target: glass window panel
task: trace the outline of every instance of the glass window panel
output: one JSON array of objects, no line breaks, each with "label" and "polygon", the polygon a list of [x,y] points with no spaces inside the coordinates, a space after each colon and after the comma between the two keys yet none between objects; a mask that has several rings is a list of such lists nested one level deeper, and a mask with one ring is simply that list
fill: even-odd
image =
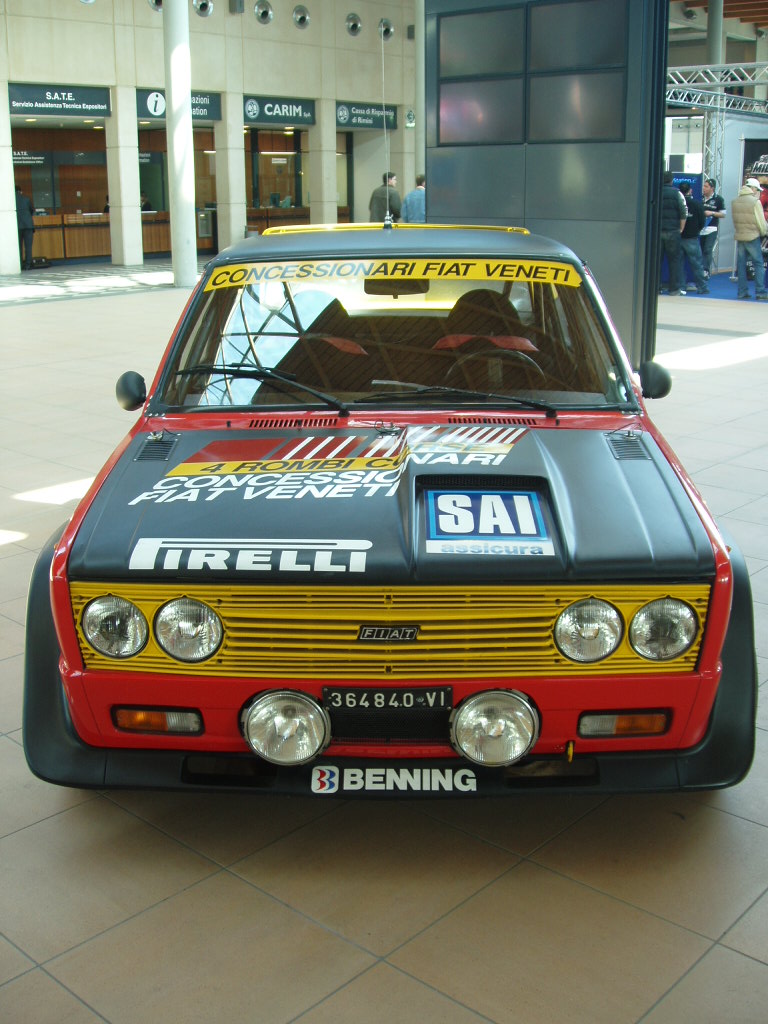
[{"label": "glass window panel", "polygon": [[439,41],[439,74],[441,79],[475,75],[510,74],[521,73],[523,69],[525,32],[524,8],[483,12],[441,18]]},{"label": "glass window panel", "polygon": [[523,129],[523,79],[505,79],[505,80],[444,83],[440,86],[439,139],[441,145],[467,143],[512,143],[522,141]]},{"label": "glass window panel", "polygon": [[529,58],[529,71],[536,71],[626,64],[626,0],[589,0],[575,4],[558,4],[536,5],[531,8],[531,32]]},{"label": "glass window panel", "polygon": [[599,73],[533,77],[529,79],[529,105],[528,140],[532,142],[591,140],[620,140],[624,133],[624,72]]}]

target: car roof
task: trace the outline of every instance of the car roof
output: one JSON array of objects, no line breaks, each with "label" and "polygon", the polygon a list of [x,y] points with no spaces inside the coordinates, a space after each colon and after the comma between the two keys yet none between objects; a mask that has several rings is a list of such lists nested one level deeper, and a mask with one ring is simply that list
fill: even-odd
[{"label": "car roof", "polygon": [[526,229],[513,227],[394,224],[390,227],[368,224],[347,224],[343,225],[311,225],[269,229],[261,235],[252,236],[221,252],[208,266],[213,267],[226,263],[268,259],[379,256],[411,254],[435,256],[486,256],[504,258],[555,258],[579,265],[581,261],[567,246],[546,237],[529,233]]}]

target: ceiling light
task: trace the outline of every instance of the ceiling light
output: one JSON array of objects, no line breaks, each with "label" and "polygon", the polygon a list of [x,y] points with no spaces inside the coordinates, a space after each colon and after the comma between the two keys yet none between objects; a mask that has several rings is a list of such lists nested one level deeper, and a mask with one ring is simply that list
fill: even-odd
[{"label": "ceiling light", "polygon": [[213,13],[214,5],[213,0],[193,0],[193,7],[198,15],[205,18],[210,17]]},{"label": "ceiling light", "polygon": [[263,24],[268,24],[273,20],[274,14],[271,4],[266,0],[258,0],[254,8],[254,13],[258,21]]},{"label": "ceiling light", "polygon": [[298,28],[303,29],[309,25],[310,21],[310,15],[308,9],[303,5],[297,5],[293,11],[293,18],[294,22]]}]

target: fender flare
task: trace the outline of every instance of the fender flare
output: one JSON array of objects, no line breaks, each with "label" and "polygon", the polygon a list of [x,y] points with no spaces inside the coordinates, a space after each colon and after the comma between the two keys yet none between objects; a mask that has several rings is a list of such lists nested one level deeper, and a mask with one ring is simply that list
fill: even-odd
[{"label": "fender flare", "polygon": [[63,526],[53,534],[42,548],[32,572],[27,604],[22,727],[24,751],[29,768],[36,776],[48,782],[85,788],[104,786],[106,766],[106,753],[83,743],[77,734],[71,720],[59,668],[60,651],[52,613],[50,589],[50,569],[55,547],[63,531]]},{"label": "fender flare", "polygon": [[707,735],[697,751],[681,756],[678,766],[681,787],[685,789],[721,788],[739,783],[748,773],[754,756],[758,681],[755,646],[753,606],[749,573],[742,553],[728,533],[720,529],[729,550],[734,582],[733,598],[728,627],[721,657],[722,674]]}]

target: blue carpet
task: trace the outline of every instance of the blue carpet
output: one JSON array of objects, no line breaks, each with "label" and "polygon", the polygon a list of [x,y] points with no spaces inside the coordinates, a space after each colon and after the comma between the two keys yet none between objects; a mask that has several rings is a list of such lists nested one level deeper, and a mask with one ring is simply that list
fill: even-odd
[{"label": "blue carpet", "polygon": [[[690,280],[686,286],[686,298],[710,298],[736,300],[737,296],[737,281],[731,278],[731,272],[727,271],[711,275],[709,279],[709,287],[710,293],[706,295],[697,295],[695,284]],[[755,291],[753,282],[749,282],[749,289],[750,297],[754,299]],[[666,293],[668,285],[665,281],[662,285],[662,293]]]}]

